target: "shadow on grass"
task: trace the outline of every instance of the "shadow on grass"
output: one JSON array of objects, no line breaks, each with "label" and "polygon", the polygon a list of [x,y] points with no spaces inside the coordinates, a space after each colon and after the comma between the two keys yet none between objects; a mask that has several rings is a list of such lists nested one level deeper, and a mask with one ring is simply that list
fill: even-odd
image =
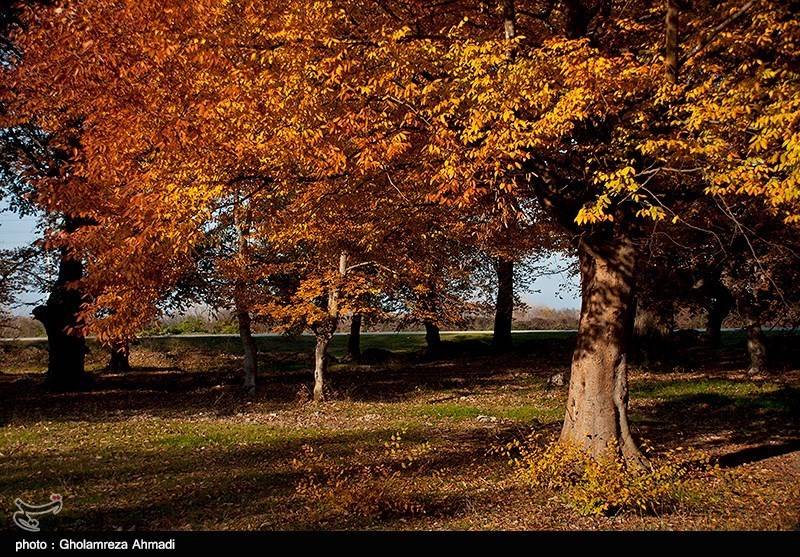
[{"label": "shadow on grass", "polygon": [[696,386],[697,391],[704,388],[713,391],[674,394],[686,388],[685,382],[674,382],[672,395],[657,398],[655,404],[646,405],[635,413],[636,426],[644,437],[650,439],[657,438],[660,445],[690,443],[697,447],[717,452],[732,444],[751,446],[719,457],[720,466],[733,466],[791,452],[800,448],[800,390],[787,386],[759,387],[750,382],[729,382],[720,381],[712,383],[717,391],[702,383]]},{"label": "shadow on grass", "polygon": [[[515,435],[513,428],[490,432],[478,428],[458,433],[444,447],[424,453],[417,468],[403,468],[392,489],[370,492],[361,475],[348,475],[354,466],[398,463],[397,458],[382,451],[385,443],[395,431],[388,429],[365,432],[334,433],[281,432],[264,442],[241,445],[239,438],[219,439],[204,446],[163,443],[163,437],[153,437],[131,452],[123,445],[100,451],[88,447],[51,455],[41,454],[8,459],[0,465],[0,492],[39,500],[53,492],[64,493],[64,511],[56,517],[48,517],[47,529],[68,530],[222,528],[230,529],[287,528],[305,529],[318,527],[335,528],[391,527],[395,520],[404,520],[415,514],[394,503],[410,500],[420,504],[427,516],[452,517],[467,511],[467,497],[456,489],[432,492],[417,484],[445,479],[455,484],[476,461],[485,464],[487,444]],[[316,462],[303,463],[305,444],[336,462],[347,463],[345,467],[333,472],[332,484],[320,483],[316,489],[324,495],[327,490],[346,501],[349,490],[355,498],[376,497],[375,512],[352,511],[345,503],[326,507],[296,491],[297,483],[315,473]],[[418,446],[427,441],[422,432],[412,431],[405,435],[403,443]],[[380,485],[384,476],[366,477]],[[303,466],[292,464],[298,458]]]}]

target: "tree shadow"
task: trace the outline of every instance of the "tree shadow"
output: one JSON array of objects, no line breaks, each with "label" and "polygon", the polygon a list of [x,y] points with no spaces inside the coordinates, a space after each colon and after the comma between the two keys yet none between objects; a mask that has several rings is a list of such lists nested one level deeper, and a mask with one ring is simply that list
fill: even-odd
[{"label": "tree shadow", "polygon": [[[733,466],[786,453],[800,448],[800,424],[796,418],[800,413],[800,390],[793,387],[785,386],[776,390],[765,392],[752,392],[740,394],[698,393],[664,397],[653,404],[639,405],[635,412],[635,424],[641,435],[646,438],[658,437],[658,445],[665,448],[687,443],[717,453],[721,464]],[[718,454],[729,445],[747,446],[728,454]]]}]

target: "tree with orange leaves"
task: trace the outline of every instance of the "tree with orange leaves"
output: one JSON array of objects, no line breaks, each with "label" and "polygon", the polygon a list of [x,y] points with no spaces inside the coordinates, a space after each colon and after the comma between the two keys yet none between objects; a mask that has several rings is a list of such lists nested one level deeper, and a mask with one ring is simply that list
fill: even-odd
[{"label": "tree with orange leaves", "polygon": [[290,2],[277,6],[244,0],[221,3],[202,0],[164,8],[153,3],[86,0],[28,14],[30,30],[19,39],[27,58],[11,75],[11,116],[37,124],[59,139],[68,122],[80,122],[82,149],[73,154],[66,188],[42,189],[45,202],[96,222],[64,240],[88,260],[87,288],[96,294],[87,310],[87,322],[101,331],[136,327],[153,312],[154,301],[192,265],[192,254],[215,218],[215,208],[241,177],[256,176],[270,185],[249,200],[255,230],[249,237],[298,255],[291,263],[301,279],[290,304],[275,310],[282,319],[306,323],[317,333],[317,398],[321,397],[326,348],[341,315],[362,310],[357,303],[386,279],[358,269],[425,266],[411,257],[397,257],[386,242],[386,217],[398,217],[412,234],[425,229],[403,205],[403,197],[421,198],[486,215],[508,206],[534,205],[546,224],[563,226],[574,239],[581,265],[583,306],[562,437],[596,455],[615,443],[628,461],[643,462],[627,421],[627,356],[641,247],[657,228],[693,226],[691,205],[698,198],[763,205],[783,222],[783,233],[796,235],[797,203],[797,25],[793,3],[729,1],[699,5],[685,22],[677,3],[576,0],[521,3],[507,39],[509,1],[491,8],[482,3],[380,2]]}]

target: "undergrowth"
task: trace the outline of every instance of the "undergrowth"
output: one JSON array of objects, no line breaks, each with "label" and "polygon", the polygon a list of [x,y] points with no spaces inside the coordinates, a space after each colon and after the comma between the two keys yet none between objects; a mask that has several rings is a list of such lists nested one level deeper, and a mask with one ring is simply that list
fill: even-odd
[{"label": "undergrowth", "polygon": [[628,465],[613,442],[601,456],[593,457],[576,445],[545,440],[541,434],[534,434],[522,440],[515,440],[495,450],[508,456],[518,478],[530,486],[545,489],[558,494],[562,501],[582,515],[614,515],[627,512],[659,515],[698,504],[711,503],[722,488],[737,480],[732,473],[724,471],[705,452],[679,448],[657,455],[650,455],[648,466]]},{"label": "undergrowth", "polygon": [[409,478],[424,471],[421,457],[431,449],[429,443],[410,445],[403,440],[406,431],[401,431],[391,435],[390,439],[383,444],[383,458],[376,459],[362,450],[358,450],[356,455],[361,461],[372,458],[376,462],[359,464],[346,464],[308,445],[302,445],[300,456],[292,460],[293,469],[302,474],[295,486],[295,493],[304,503],[307,510],[317,513],[316,521],[324,521],[326,516],[338,516],[347,515],[362,519],[370,520],[392,516],[418,516],[427,514],[423,500],[414,497],[409,490]]}]

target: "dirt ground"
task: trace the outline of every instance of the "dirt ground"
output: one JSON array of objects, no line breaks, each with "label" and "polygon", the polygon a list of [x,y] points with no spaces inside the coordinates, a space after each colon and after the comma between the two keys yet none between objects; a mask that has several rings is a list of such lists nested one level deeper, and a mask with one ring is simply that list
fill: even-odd
[{"label": "dirt ground", "polygon": [[[546,383],[554,373],[567,370],[574,339],[570,334],[516,335],[514,352],[492,354],[486,335],[446,336],[446,353],[434,360],[422,357],[420,336],[380,335],[365,337],[367,362],[333,364],[329,376],[329,403],[309,403],[311,358],[308,339],[259,338],[261,375],[256,395],[246,396],[238,389],[240,360],[234,340],[182,339],[143,341],[132,350],[133,371],[122,374],[101,373],[104,353],[95,346],[89,360],[97,381],[89,393],[53,394],[42,390],[44,347],[35,344],[3,346],[0,352],[0,499],[6,515],[1,528],[10,528],[15,497],[40,505],[54,492],[63,495],[63,512],[42,518],[42,530],[273,529],[795,529],[800,527],[800,376],[798,337],[770,336],[774,374],[757,378],[747,377],[742,337],[728,334],[722,351],[684,345],[665,358],[642,352],[631,372],[631,413],[635,434],[656,453],[679,448],[702,449],[711,453],[722,468],[735,474],[736,483],[707,489],[668,512],[657,515],[625,512],[612,516],[588,517],[575,512],[558,494],[529,487],[495,448],[537,430],[554,437],[562,419],[567,389]],[[341,358],[344,341],[338,337],[333,352]]]}]

